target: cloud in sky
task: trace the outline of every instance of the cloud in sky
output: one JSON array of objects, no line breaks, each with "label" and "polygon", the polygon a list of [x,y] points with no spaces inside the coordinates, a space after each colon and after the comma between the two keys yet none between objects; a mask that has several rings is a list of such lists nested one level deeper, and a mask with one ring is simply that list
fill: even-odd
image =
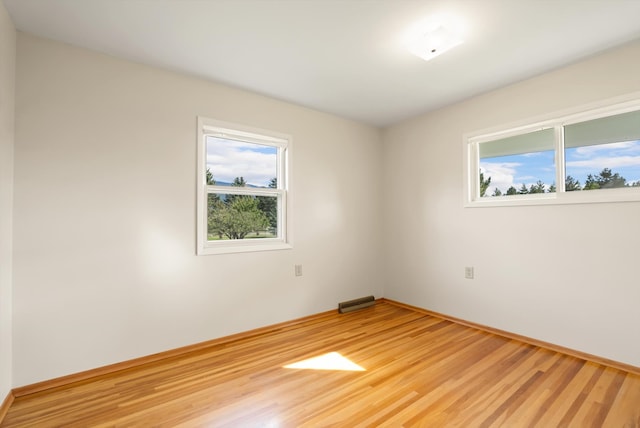
[{"label": "cloud in sky", "polygon": [[640,156],[618,156],[616,157],[597,157],[584,160],[577,160],[567,161],[566,164],[568,168],[576,168],[589,169],[595,172],[598,172],[604,168],[609,168],[613,170],[622,167],[640,167]]},{"label": "cloud in sky", "polygon": [[496,187],[500,189],[504,193],[510,186],[514,185],[514,178],[517,172],[517,169],[521,164],[514,162],[481,162],[481,170],[486,178],[491,176],[491,182],[487,194],[492,194]]},{"label": "cloud in sky", "polygon": [[583,182],[588,174],[597,174],[605,168],[608,168],[626,178],[629,183],[640,180],[640,141],[628,141],[626,142],[612,143],[571,148],[566,150],[566,169],[567,175],[571,175]]},{"label": "cloud in sky", "polygon": [[506,193],[507,189],[512,186],[518,189],[524,184],[527,188],[540,181],[549,186],[555,182],[554,151],[544,151],[542,152],[536,152],[481,159],[480,164],[481,169],[484,173],[485,177],[491,177],[491,183],[487,192],[488,195],[492,194],[496,187],[500,189],[502,193]]},{"label": "cloud in sky", "polygon": [[573,149],[569,149],[572,153],[578,157],[591,157],[600,152],[606,152],[618,154],[625,154],[629,155],[636,154],[640,154],[640,144],[636,141],[628,141],[626,142],[612,143],[577,147]]},{"label": "cloud in sky", "polygon": [[[589,174],[597,176],[604,168],[608,168],[626,179],[629,184],[640,181],[640,140],[566,148],[565,153],[565,159],[566,173],[583,184]],[[555,152],[551,151],[533,152],[487,158],[480,158],[480,168],[486,178],[491,177],[491,182],[485,196],[490,196],[498,187],[504,194],[511,185],[519,190],[523,183],[528,188],[540,180],[548,187],[556,182]]]},{"label": "cloud in sky", "polygon": [[216,181],[230,183],[237,177],[243,177],[248,184],[267,187],[271,179],[276,177],[277,151],[276,147],[265,146],[214,137],[207,137],[206,146],[206,163]]},{"label": "cloud in sky", "polygon": [[545,154],[544,150],[543,152],[535,152],[523,153],[519,155],[526,158],[536,157],[540,157],[544,155]]}]

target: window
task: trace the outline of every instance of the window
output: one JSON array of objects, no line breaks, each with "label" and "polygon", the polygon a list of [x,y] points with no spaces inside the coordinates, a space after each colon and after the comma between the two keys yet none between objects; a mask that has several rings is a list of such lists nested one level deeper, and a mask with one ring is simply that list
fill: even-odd
[{"label": "window", "polygon": [[628,201],[640,201],[640,99],[607,107],[487,134],[469,136],[465,138],[466,172],[466,206],[525,205],[535,204]]},{"label": "window", "polygon": [[213,254],[282,249],[291,248],[287,222],[289,210],[287,189],[289,180],[287,164],[291,141],[289,136],[270,131],[260,130],[198,117],[198,145],[197,254]]}]

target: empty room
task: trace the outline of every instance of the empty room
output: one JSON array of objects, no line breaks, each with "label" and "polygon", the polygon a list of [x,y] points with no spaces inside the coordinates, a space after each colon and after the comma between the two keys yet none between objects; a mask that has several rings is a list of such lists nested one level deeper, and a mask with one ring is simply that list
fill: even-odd
[{"label": "empty room", "polygon": [[640,225],[640,0],[1,0],[0,5],[0,427],[297,427],[301,426],[640,427],[640,287],[637,252]]}]

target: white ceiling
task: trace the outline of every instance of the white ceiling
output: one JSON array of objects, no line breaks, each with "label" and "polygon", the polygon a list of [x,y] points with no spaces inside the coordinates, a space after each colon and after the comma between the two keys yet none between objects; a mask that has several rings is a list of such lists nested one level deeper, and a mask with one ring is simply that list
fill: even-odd
[{"label": "white ceiling", "polygon": [[[131,60],[206,78],[378,126],[385,126],[492,89],[539,74],[640,37],[640,0],[468,0],[464,1],[408,0],[3,0],[18,30]],[[414,57],[403,48],[403,39],[407,31],[418,22],[439,13],[454,15],[466,28],[465,43],[429,62]]]}]

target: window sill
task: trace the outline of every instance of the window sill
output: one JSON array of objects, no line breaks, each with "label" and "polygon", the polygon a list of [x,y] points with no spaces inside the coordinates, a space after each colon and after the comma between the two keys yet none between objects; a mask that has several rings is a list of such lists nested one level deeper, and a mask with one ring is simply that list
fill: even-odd
[{"label": "window sill", "polygon": [[478,200],[465,202],[464,206],[468,208],[517,206],[552,205],[581,204],[604,203],[629,202],[640,202],[640,188],[621,188],[619,189],[585,190],[552,194],[526,195],[517,195],[483,198]]},{"label": "window sill", "polygon": [[283,250],[292,249],[293,247],[290,243],[286,243],[281,241],[259,242],[261,243],[236,241],[237,242],[211,243],[207,243],[198,249],[197,254],[202,255],[227,254],[238,253]]}]

